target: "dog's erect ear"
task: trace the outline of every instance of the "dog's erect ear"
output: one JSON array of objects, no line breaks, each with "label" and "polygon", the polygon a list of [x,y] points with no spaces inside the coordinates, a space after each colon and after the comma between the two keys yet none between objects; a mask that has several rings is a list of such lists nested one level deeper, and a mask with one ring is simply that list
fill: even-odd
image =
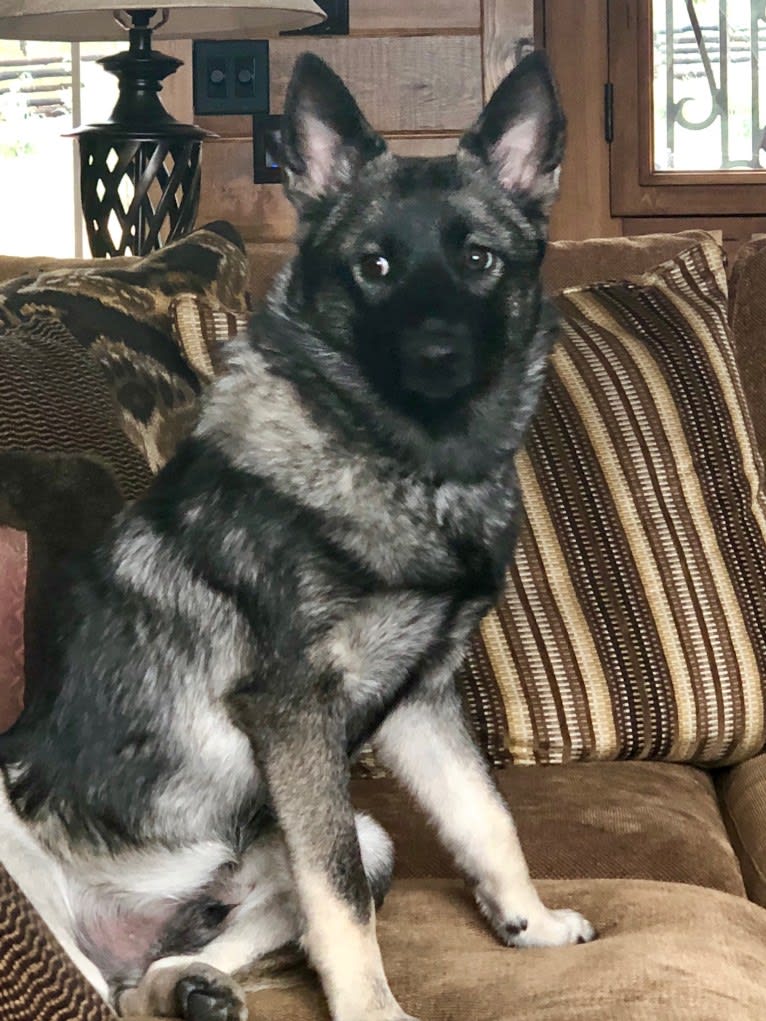
[{"label": "dog's erect ear", "polygon": [[287,92],[282,127],[282,160],[285,173],[287,194],[299,208],[311,200],[319,198],[350,183],[361,166],[385,150],[385,142],[369,125],[344,83],[320,58],[310,53],[304,53],[296,62]]},{"label": "dog's erect ear", "polygon": [[557,195],[559,168],[563,156],[565,136],[565,118],[559,102],[556,87],[547,57],[542,51],[534,51],[520,61],[498,87],[476,123],[461,139],[460,148],[482,159],[504,188],[535,200],[546,213]]}]

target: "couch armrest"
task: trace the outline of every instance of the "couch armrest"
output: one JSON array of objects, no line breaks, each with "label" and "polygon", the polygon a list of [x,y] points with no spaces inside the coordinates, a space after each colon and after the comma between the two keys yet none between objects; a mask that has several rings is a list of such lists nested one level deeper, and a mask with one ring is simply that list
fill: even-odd
[{"label": "couch armrest", "polygon": [[716,782],[721,811],[733,846],[738,857],[748,896],[752,901],[766,908],[766,752],[749,760],[717,773]]}]

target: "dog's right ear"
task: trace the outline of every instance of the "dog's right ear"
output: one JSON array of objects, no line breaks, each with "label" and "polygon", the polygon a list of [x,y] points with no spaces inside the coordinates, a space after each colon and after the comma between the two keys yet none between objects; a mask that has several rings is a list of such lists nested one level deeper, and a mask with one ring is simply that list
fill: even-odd
[{"label": "dog's right ear", "polygon": [[350,183],[362,165],[385,150],[385,142],[369,125],[343,81],[316,55],[307,52],[297,59],[288,88],[282,124],[282,164],[285,175],[285,188],[288,196],[300,210],[313,201]]}]

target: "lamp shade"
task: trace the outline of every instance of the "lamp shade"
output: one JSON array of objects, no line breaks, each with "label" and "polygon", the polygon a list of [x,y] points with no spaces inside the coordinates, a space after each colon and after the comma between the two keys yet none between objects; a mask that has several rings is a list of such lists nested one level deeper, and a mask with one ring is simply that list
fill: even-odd
[{"label": "lamp shade", "polygon": [[[312,0],[229,0],[225,3],[217,3],[210,0],[162,0],[157,4],[131,4],[130,9],[157,8],[158,15],[165,10],[169,15],[165,23],[157,26],[153,38],[234,38],[275,35],[280,32],[312,26],[324,20],[325,14]],[[114,15],[122,9],[118,1],[110,3],[106,0],[0,0],[0,38],[73,42],[119,40],[127,38],[125,28],[116,21]]]}]

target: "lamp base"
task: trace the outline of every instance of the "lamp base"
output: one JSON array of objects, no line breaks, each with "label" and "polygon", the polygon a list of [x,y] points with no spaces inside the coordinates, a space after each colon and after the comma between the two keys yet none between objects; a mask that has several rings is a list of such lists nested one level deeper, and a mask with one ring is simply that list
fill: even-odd
[{"label": "lamp base", "polygon": [[79,135],[81,170],[81,199],[91,253],[96,257],[111,257],[129,254],[143,255],[189,232],[194,226],[199,205],[201,140],[197,139],[170,139],[144,140],[133,138],[120,138],[88,130]]},{"label": "lamp base", "polygon": [[135,10],[128,12],[132,20],[129,50],[99,60],[106,70],[116,75],[120,84],[119,98],[108,122],[80,127],[71,133],[79,139],[81,164],[81,198],[91,252],[97,257],[145,254],[192,230],[199,205],[201,142],[213,134],[193,125],[179,124],[163,107],[158,97],[162,81],[183,62],[152,50],[151,42],[153,10]]}]

